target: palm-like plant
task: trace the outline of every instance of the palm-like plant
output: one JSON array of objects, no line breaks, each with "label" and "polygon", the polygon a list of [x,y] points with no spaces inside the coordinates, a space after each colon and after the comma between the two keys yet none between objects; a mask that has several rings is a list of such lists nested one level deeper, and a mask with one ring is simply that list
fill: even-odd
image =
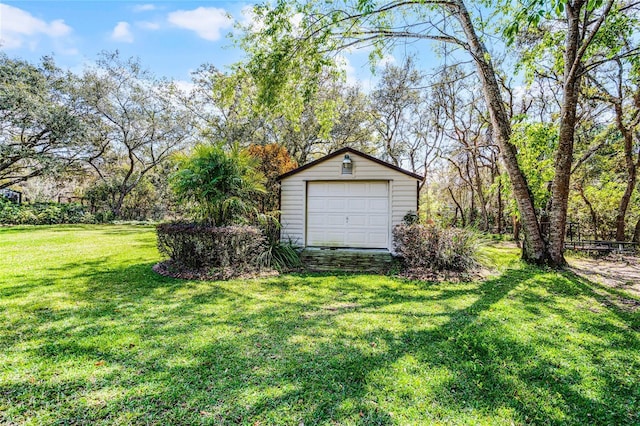
[{"label": "palm-like plant", "polygon": [[247,153],[235,146],[227,153],[220,144],[198,144],[190,155],[183,155],[178,158],[178,171],[171,176],[171,185],[179,200],[190,203],[193,208],[195,218],[201,221],[218,226],[223,226],[246,222],[249,217],[255,215],[255,195],[264,193],[264,177],[256,171],[255,160]]}]

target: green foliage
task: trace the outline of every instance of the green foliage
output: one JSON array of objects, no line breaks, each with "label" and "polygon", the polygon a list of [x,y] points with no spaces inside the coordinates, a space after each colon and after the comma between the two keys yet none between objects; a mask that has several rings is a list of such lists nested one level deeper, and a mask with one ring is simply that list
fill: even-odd
[{"label": "green foliage", "polygon": [[336,66],[335,60],[329,52],[334,43],[327,28],[319,30],[324,23],[329,24],[332,20],[331,16],[310,16],[314,4],[295,3],[280,0],[273,5],[262,4],[254,8],[255,20],[262,28],[245,27],[237,43],[247,54],[247,58],[239,68],[248,74],[256,89],[256,100],[255,107],[263,116],[278,116],[293,124],[297,131],[302,123],[300,119],[308,104],[315,99],[314,105],[318,112],[317,118],[321,129],[320,133],[326,135],[332,127],[335,116],[335,104],[330,100],[322,100],[318,95],[321,87],[320,80],[327,74],[336,79],[341,73]]},{"label": "green foliage", "polygon": [[414,225],[419,223],[420,222],[420,218],[418,214],[414,211],[408,211],[403,217],[403,223],[406,225]]},{"label": "green foliage", "polygon": [[226,152],[221,144],[199,144],[194,149],[192,154],[179,156],[177,160],[178,171],[170,177],[170,184],[178,199],[185,202],[191,203],[194,217],[198,220],[219,226],[223,226],[237,223],[246,222],[248,217],[254,215],[256,210],[255,195],[264,193],[263,176],[256,172],[255,160],[247,153],[241,150],[236,146],[230,152]]},{"label": "green foliage", "polygon": [[259,214],[256,219],[257,224],[266,240],[266,244],[264,249],[260,256],[259,261],[262,265],[276,270],[282,272],[289,271],[298,268],[302,265],[300,257],[300,248],[296,246],[290,241],[281,241],[280,237],[281,225],[277,218],[270,214]]},{"label": "green foliage", "polygon": [[85,207],[79,204],[72,203],[68,204],[54,203],[16,204],[0,197],[0,224],[48,225],[53,224],[92,223],[100,221],[97,218],[87,211]]},{"label": "green foliage", "polygon": [[[167,176],[152,174],[141,177],[140,181],[129,193],[120,206],[118,219],[125,220],[162,220],[172,208],[172,194],[167,193]],[[83,198],[88,202],[90,210],[97,216],[113,219],[117,219],[113,214],[120,191],[118,181],[111,181],[99,180],[91,183],[84,191]]]},{"label": "green foliage", "polygon": [[265,239],[258,228],[247,226],[228,226],[220,227],[189,223],[165,223],[157,226],[158,248],[160,253],[168,257],[180,267],[200,269],[201,268],[232,268],[235,272],[239,273],[254,269],[260,266],[260,254],[264,251]]},{"label": "green foliage", "polygon": [[173,153],[185,148],[194,133],[192,112],[181,100],[179,91],[173,83],[157,78],[143,67],[137,58],[122,58],[117,51],[101,53],[95,66],[85,68],[78,92],[87,111],[89,126],[88,144],[92,151],[87,160],[95,174],[95,179],[101,181],[101,191],[107,193],[108,204],[115,218],[124,218],[123,206],[139,185],[144,185],[147,177],[163,167]]},{"label": "green foliage", "polygon": [[468,230],[464,229],[444,228],[431,225],[409,224],[402,224],[394,227],[393,232],[394,247],[398,256],[402,258],[406,267],[410,270],[457,271],[467,271],[478,265],[477,254],[479,247],[479,240],[475,234]]},{"label": "green foliage", "polygon": [[554,176],[554,155],[557,145],[557,131],[554,127],[541,123],[521,123],[514,125],[511,140],[518,150],[518,162],[527,179],[530,190],[533,195],[535,208],[540,210],[545,208],[550,196],[549,186]]},{"label": "green foliage", "polygon": [[0,147],[0,189],[25,181],[37,176],[60,174],[78,163],[79,154],[85,151],[82,145],[86,124],[81,119],[81,112],[73,93],[75,78],[57,67],[52,59],[45,57],[39,65],[34,65],[22,60],[8,58],[5,53],[0,53]]},{"label": "green foliage", "polygon": [[[565,14],[565,6],[568,0],[520,0],[518,1],[505,0],[498,2],[499,10],[503,13],[512,15],[510,24],[505,26],[502,33],[508,44],[513,44],[519,34],[533,27],[539,26],[543,20],[547,20],[562,19]],[[585,4],[585,10],[590,13],[603,6],[603,0],[587,0]],[[497,2],[485,1],[482,2],[489,6],[495,5]]]}]

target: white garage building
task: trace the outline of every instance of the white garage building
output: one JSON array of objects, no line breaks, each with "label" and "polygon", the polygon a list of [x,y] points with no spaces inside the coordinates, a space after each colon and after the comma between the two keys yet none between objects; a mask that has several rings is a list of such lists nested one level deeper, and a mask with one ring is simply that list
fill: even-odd
[{"label": "white garage building", "polygon": [[418,208],[418,189],[423,177],[350,148],[344,148],[280,176],[281,188],[281,238],[302,247],[356,248],[365,249],[386,249],[392,252],[392,228],[402,222],[403,217],[410,211],[416,212]]}]

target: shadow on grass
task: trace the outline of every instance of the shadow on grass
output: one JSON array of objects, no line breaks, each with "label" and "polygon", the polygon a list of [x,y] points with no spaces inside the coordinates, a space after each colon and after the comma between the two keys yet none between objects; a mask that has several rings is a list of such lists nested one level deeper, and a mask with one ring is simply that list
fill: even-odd
[{"label": "shadow on grass", "polygon": [[[18,378],[0,384],[0,399],[7,409],[4,420],[19,422],[34,415],[60,423],[84,422],[149,423],[314,424],[320,423],[373,424],[504,422],[566,424],[631,424],[640,422],[638,379],[638,315],[608,301],[615,295],[580,277],[529,268],[507,270],[502,276],[477,284],[424,284],[367,275],[295,275],[267,280],[215,283],[178,281],[153,274],[151,262],[114,268],[107,257],[92,264],[65,265],[74,273],[67,279],[81,284],[63,289],[77,305],[53,309],[36,309],[16,323],[15,334],[3,332],[2,347],[18,353],[23,349],[34,364],[69,370],[62,374],[33,367]],[[51,284],[43,280],[28,287]],[[23,293],[4,293],[17,298]]]}]

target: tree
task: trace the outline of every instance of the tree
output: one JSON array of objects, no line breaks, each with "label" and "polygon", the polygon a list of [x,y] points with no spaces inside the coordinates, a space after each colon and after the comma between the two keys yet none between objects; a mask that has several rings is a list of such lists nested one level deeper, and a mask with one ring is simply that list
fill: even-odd
[{"label": "tree", "polygon": [[249,75],[239,68],[229,73],[223,73],[214,66],[209,64],[203,64],[192,75],[194,88],[184,103],[197,119],[199,129],[207,139],[224,141],[230,146],[237,144],[244,146],[269,143],[268,136],[268,121],[266,116],[256,113],[255,96],[255,85]]},{"label": "tree", "polygon": [[281,175],[296,168],[298,163],[293,161],[286,148],[277,144],[269,144],[265,145],[250,145],[246,152],[257,160],[256,171],[260,173],[265,179],[265,192],[256,194],[259,213],[269,213],[280,209],[279,200],[279,183],[276,179]]},{"label": "tree", "polygon": [[57,175],[77,165],[85,152],[84,145],[84,127],[82,119],[82,112],[73,93],[74,77],[58,68],[51,58],[45,57],[39,65],[33,65],[25,61],[9,58],[4,54],[0,54],[0,189],[23,182],[35,177]]},{"label": "tree", "polygon": [[280,105],[276,108],[266,109],[260,104],[258,87],[252,75],[242,66],[234,67],[233,72],[223,73],[210,65],[202,65],[192,77],[196,87],[184,103],[198,118],[199,127],[203,135],[210,140],[225,141],[229,147],[237,143],[241,146],[277,144],[282,145],[297,162],[302,164],[319,155],[347,146],[371,152],[373,139],[370,123],[372,115],[366,98],[359,88],[348,86],[326,73],[316,79],[322,88],[304,100],[299,106],[299,114],[292,114],[288,105]]},{"label": "tree", "polygon": [[487,194],[490,188],[487,182],[495,178],[493,170],[496,168],[494,151],[496,148],[492,140],[488,123],[481,106],[482,100],[481,95],[476,92],[477,81],[474,77],[473,73],[469,74],[459,65],[445,67],[442,71],[440,78],[434,85],[431,96],[432,102],[437,105],[441,112],[437,126],[442,129],[450,143],[447,154],[447,159],[471,193],[470,199],[471,203],[469,218],[469,223],[474,223],[477,208],[479,208],[482,218],[480,229],[488,232],[490,225]]},{"label": "tree", "polygon": [[178,100],[176,87],[170,82],[159,80],[143,69],[138,59],[122,59],[118,53],[105,52],[99,58],[96,67],[88,68],[82,76],[81,96],[91,115],[91,130],[89,137],[95,153],[86,160],[110,195],[112,214],[119,218],[125,199],[143,179],[149,173],[176,151],[182,148],[192,135],[193,127],[191,114]]},{"label": "tree", "polygon": [[386,159],[395,165],[399,167],[401,155],[408,153],[412,118],[421,100],[420,88],[423,84],[424,77],[415,69],[413,59],[409,57],[401,67],[390,64],[386,65],[376,88],[371,94],[371,100],[375,113],[374,125],[380,137],[382,144],[382,151]]},{"label": "tree", "polygon": [[634,80],[629,74],[634,72],[638,73],[640,69],[634,69],[633,64],[626,63],[618,59],[598,76],[590,75],[588,81],[591,87],[587,96],[602,101],[612,106],[615,116],[615,124],[623,139],[624,162],[626,169],[625,189],[620,199],[617,210],[615,239],[619,241],[625,241],[626,216],[633,193],[636,186],[638,170],[640,166],[640,76],[636,75]]},{"label": "tree", "polygon": [[[255,74],[259,75],[265,102],[273,102],[275,98],[294,92],[293,99],[301,97],[293,82],[299,73],[291,75],[286,71],[296,68],[313,69],[314,65],[326,60],[328,51],[366,43],[381,48],[396,41],[411,39],[434,40],[453,44],[468,53],[475,66],[492,126],[492,135],[498,146],[517,202],[524,231],[523,258],[528,261],[541,264],[564,265],[564,231],[566,223],[570,176],[573,154],[577,105],[580,85],[584,71],[602,64],[602,58],[592,58],[590,48],[599,41],[596,37],[607,20],[613,5],[613,0],[562,0],[548,4],[542,0],[533,0],[524,2],[506,1],[493,10],[512,21],[502,39],[508,42],[515,39],[521,28],[531,25],[540,26],[553,33],[564,33],[565,37],[561,42],[561,82],[562,90],[561,113],[558,122],[558,146],[554,154],[555,173],[551,188],[550,233],[548,241],[543,235],[527,180],[518,162],[518,152],[511,139],[511,117],[503,101],[498,69],[479,32],[490,30],[480,16],[473,16],[463,0],[407,2],[403,1],[379,2],[372,0],[362,0],[355,3],[345,1],[341,7],[333,3],[302,3],[296,12],[304,14],[300,28],[292,32],[290,23],[286,23],[293,6],[281,0],[273,10],[257,9],[257,15],[265,18],[266,28],[259,46],[269,45],[258,55],[251,55],[249,65]],[[255,39],[255,35],[249,35],[246,40]],[[558,51],[558,45],[548,47]],[[264,66],[277,63],[277,67]]]},{"label": "tree", "polygon": [[170,179],[171,185],[179,200],[192,204],[194,216],[200,221],[218,226],[225,226],[246,221],[255,209],[257,204],[256,196],[264,193],[263,176],[257,171],[255,159],[250,156],[247,151],[241,151],[237,145],[228,153],[223,149],[223,144],[200,144],[195,147],[192,154],[188,155],[182,154],[177,158],[178,170]]}]

